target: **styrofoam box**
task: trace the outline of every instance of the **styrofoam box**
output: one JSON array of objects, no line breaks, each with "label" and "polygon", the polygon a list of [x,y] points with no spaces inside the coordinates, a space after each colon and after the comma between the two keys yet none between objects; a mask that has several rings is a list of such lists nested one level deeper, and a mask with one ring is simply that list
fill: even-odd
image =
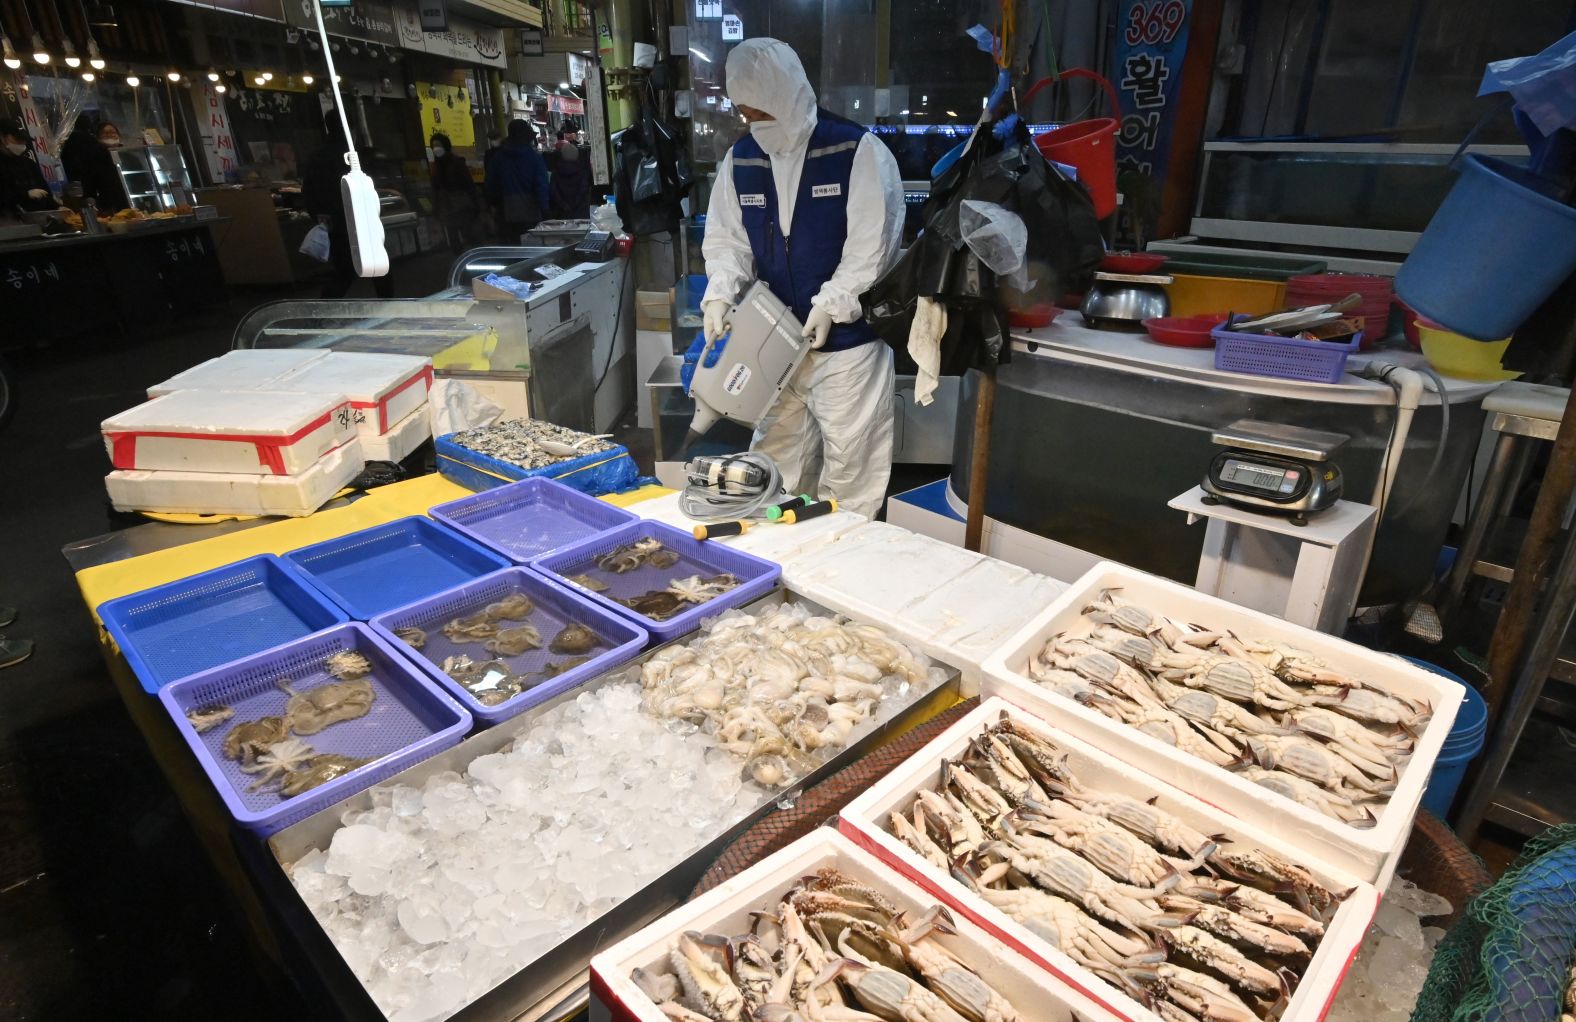
[{"label": "styrofoam box", "polygon": [[380,436],[370,436],[363,433],[358,438],[363,453],[367,461],[381,461],[400,462],[414,451],[431,435],[429,405],[424,403]]},{"label": "styrofoam box", "polygon": [[[668,953],[681,933],[691,930],[722,935],[742,934],[750,930],[752,911],[772,911],[799,879],[824,867],[834,867],[859,883],[865,884],[913,916],[929,910],[936,902],[892,872],[882,863],[833,830],[822,827],[595,956],[591,962],[591,1022],[671,1022],[629,978],[633,968],[669,970]],[[1006,952],[997,939],[963,919],[957,919],[957,935],[938,938],[989,985],[1016,1006],[1023,1019],[1038,1022],[1111,1022],[1118,1018],[1048,974]]]},{"label": "styrofoam box", "polygon": [[[1393,874],[1435,761],[1450,731],[1462,696],[1461,686],[1400,659],[1209,596],[1188,587],[1109,561],[1096,565],[984,663],[983,696],[998,695],[1032,711],[1151,774],[1168,779],[1238,817],[1251,818],[1307,857],[1325,862],[1384,888]],[[1121,598],[1168,617],[1214,629],[1228,629],[1247,638],[1279,641],[1312,653],[1338,671],[1376,687],[1433,705],[1433,716],[1424,729],[1390,799],[1377,813],[1377,824],[1366,829],[1351,826],[1278,795],[1226,769],[1216,767],[1037,685],[1025,670],[1028,660],[1058,633],[1084,634],[1092,627],[1081,611],[1108,589],[1120,590]]]},{"label": "styrofoam box", "polygon": [[252,474],[297,475],[305,472],[327,453],[357,436],[353,413],[345,397],[238,390],[225,391],[179,390],[149,401],[104,420],[101,427],[113,467],[122,470],[158,470]]},{"label": "styrofoam box", "polygon": [[908,811],[918,790],[937,787],[943,760],[957,758],[984,729],[1006,713],[1068,752],[1067,768],[1092,790],[1145,801],[1154,798],[1156,806],[1208,835],[1224,834],[1234,841],[1272,851],[1308,869],[1322,885],[1336,892],[1350,891],[1336,911],[1282,1017],[1282,1022],[1318,1021],[1327,1010],[1377,908],[1379,891],[1345,872],[1310,859],[1266,829],[1249,824],[1082,741],[1002,699],[989,699],[852,801],[840,814],[839,825],[844,834],[967,918],[1119,1016],[1137,1022],[1160,1022],[1159,1016],[1081,966],[946,873],[931,865],[885,829],[891,811]]},{"label": "styrofoam box", "polygon": [[375,437],[385,434],[426,403],[433,378],[430,359],[418,356],[336,351],[278,376],[259,388],[277,392],[299,392],[325,396],[344,395],[356,411],[357,432],[364,437]]},{"label": "styrofoam box", "polygon": [[106,476],[106,487],[113,506],[120,511],[144,510],[173,513],[254,515],[302,517],[313,513],[361,472],[365,461],[357,443],[351,442],[330,452],[303,473],[283,476],[201,472],[154,471],[115,471]]},{"label": "styrofoam box", "polygon": [[179,390],[210,390],[257,389],[260,384],[323,358],[329,353],[325,349],[281,348],[277,349],[239,349],[200,363],[148,389],[148,397],[153,398]]}]

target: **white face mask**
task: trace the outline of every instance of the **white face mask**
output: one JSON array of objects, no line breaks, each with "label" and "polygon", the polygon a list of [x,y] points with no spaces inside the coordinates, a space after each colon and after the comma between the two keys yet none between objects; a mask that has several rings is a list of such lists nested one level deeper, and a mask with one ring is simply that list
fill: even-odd
[{"label": "white face mask", "polygon": [[438,146],[433,146],[432,150],[434,158],[440,158],[447,154],[447,149],[440,145]]},{"label": "white face mask", "polygon": [[6,143],[5,150],[14,156],[23,156],[27,150],[26,144],[16,143]]},{"label": "white face mask", "polygon": [[785,153],[793,147],[786,131],[779,120],[753,121],[749,127],[750,133],[763,150],[769,154],[780,155]]}]

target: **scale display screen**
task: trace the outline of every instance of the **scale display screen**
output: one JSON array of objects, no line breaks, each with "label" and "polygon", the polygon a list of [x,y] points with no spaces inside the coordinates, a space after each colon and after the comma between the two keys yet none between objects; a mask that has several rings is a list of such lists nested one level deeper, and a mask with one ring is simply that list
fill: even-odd
[{"label": "scale display screen", "polygon": [[1295,469],[1271,467],[1232,459],[1223,464],[1220,475],[1222,482],[1248,487],[1271,493],[1290,494],[1295,490],[1300,473]]}]

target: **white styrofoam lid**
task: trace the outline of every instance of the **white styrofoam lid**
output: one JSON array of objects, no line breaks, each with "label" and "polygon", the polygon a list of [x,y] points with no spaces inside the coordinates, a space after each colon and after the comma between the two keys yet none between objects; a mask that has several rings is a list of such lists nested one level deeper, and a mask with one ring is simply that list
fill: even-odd
[{"label": "white styrofoam lid", "polygon": [[192,367],[148,389],[160,393],[183,389],[253,389],[262,383],[326,357],[329,353],[322,349],[281,348],[277,349],[247,349],[235,350]]},{"label": "white styrofoam lid", "polygon": [[330,352],[324,357],[283,374],[270,382],[265,389],[276,391],[296,391],[325,394],[344,394],[354,401],[367,402],[376,401],[417,373],[431,361],[427,357],[380,353]]},{"label": "white styrofoam lid", "polygon": [[101,430],[108,432],[234,433],[273,435],[290,435],[345,403],[345,396],[239,390],[180,390],[158,397],[104,420]]}]

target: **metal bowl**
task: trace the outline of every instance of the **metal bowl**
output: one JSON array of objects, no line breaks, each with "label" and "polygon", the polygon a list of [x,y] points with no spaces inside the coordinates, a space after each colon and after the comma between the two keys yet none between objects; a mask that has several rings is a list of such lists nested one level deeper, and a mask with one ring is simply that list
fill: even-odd
[{"label": "metal bowl", "polygon": [[1169,300],[1163,286],[1171,281],[1170,276],[1158,275],[1142,276],[1136,275],[1097,273],[1086,294],[1080,310],[1086,322],[1093,326],[1142,331],[1144,320],[1170,315]]}]

